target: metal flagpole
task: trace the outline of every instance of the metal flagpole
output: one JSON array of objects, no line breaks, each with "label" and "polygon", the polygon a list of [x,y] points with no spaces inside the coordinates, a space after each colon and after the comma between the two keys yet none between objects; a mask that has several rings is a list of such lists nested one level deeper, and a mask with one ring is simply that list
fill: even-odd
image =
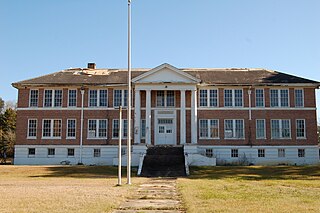
[{"label": "metal flagpole", "polygon": [[128,106],[128,113],[127,120],[128,124],[127,139],[127,184],[131,185],[131,0],[128,0],[128,102],[127,100]]},{"label": "metal flagpole", "polygon": [[118,138],[119,136],[118,152],[118,186],[121,186],[122,183],[121,178],[121,172],[122,160],[121,156],[122,152],[121,144],[122,138],[122,106],[120,106],[119,109],[119,130],[118,134],[119,132]]}]

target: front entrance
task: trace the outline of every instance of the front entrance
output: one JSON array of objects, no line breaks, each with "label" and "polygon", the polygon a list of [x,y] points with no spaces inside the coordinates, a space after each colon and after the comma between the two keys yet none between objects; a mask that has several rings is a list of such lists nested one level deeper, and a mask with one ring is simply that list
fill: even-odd
[{"label": "front entrance", "polygon": [[156,115],[155,121],[156,125],[155,126],[155,145],[176,145],[176,130],[175,113],[174,113],[171,111],[172,114],[170,116],[166,116],[160,112],[157,117]]}]

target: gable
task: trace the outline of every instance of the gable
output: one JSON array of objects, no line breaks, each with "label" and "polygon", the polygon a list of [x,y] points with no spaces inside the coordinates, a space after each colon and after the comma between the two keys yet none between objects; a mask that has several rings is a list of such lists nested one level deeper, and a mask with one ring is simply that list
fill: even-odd
[{"label": "gable", "polygon": [[136,83],[162,83],[166,82],[177,83],[196,83],[200,82],[200,79],[198,79],[189,74],[182,71],[168,64],[163,64],[133,79],[132,81]]}]

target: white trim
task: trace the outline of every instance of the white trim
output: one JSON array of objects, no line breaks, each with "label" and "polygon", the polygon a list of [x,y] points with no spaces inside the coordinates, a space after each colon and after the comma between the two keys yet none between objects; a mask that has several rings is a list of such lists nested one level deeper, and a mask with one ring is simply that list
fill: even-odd
[{"label": "white trim", "polygon": [[[76,139],[77,131],[77,119],[75,118],[69,118],[67,119],[66,132],[66,139]],[[75,137],[68,137],[68,121],[70,120],[74,120],[75,122]]]},{"label": "white trim", "polygon": [[[227,140],[245,140],[245,124],[244,119],[224,119],[224,125],[223,123],[224,129],[224,139]],[[243,136],[242,138],[238,138],[234,137],[236,132],[236,120],[241,120],[243,125],[243,127],[242,132]],[[230,138],[226,138],[225,130],[226,130],[225,126],[226,124],[226,120],[232,120],[232,132],[233,130],[232,135],[232,137]]]},{"label": "white trim", "polygon": [[[51,119],[43,118],[42,121],[42,130],[41,139],[62,139],[62,132],[63,126],[62,119]],[[53,136],[54,128],[54,121],[57,120],[61,121],[61,127],[60,131],[61,129],[60,135],[59,137],[55,137]],[[44,130],[44,120],[50,120],[50,136],[43,136]]]},{"label": "white trim", "polygon": [[[279,88],[281,89],[275,88],[271,88],[270,87],[269,92],[270,108],[290,108],[291,104],[290,103],[290,90],[287,88]],[[272,102],[271,93],[272,89],[273,90],[277,91],[278,99],[278,106],[271,106],[271,100]],[[281,106],[282,103],[281,98],[281,90],[286,90],[288,95],[287,99],[288,105],[289,106]]]},{"label": "white trim", "polygon": [[[100,140],[107,139],[108,135],[108,119],[92,119],[88,118],[87,121],[87,140]],[[99,137],[99,124],[100,120],[105,120],[106,122],[106,137]],[[95,133],[96,137],[89,137],[89,131],[93,131],[91,130],[89,130],[89,121],[91,120],[95,120],[96,122],[96,126]]]},{"label": "white trim", "polygon": [[[297,119],[299,118],[295,119],[296,135],[295,135],[297,140],[306,140],[307,139],[306,130],[306,120],[304,119]],[[304,122],[304,137],[297,137],[297,128],[298,130],[297,126],[298,128],[297,123],[298,120],[303,120]]]},{"label": "white trim", "polygon": [[[88,95],[87,99],[88,98],[87,108],[90,108],[96,110],[97,108],[104,109],[108,108],[109,97],[108,88],[102,88],[98,89],[89,89],[87,95],[88,93],[87,97]],[[90,91],[97,91],[97,106],[90,106]],[[103,91],[101,90],[106,90],[107,97],[106,98],[106,106],[100,106],[100,91]]]},{"label": "white trim", "polygon": [[[29,92],[29,106],[28,104],[29,108],[38,108],[39,106],[39,93],[40,95],[39,89],[30,89]],[[37,95],[37,106],[31,106],[31,91],[37,91],[38,92]]]},{"label": "white trim", "polygon": [[[271,136],[271,140],[292,140],[292,134],[291,123],[291,119],[270,119],[270,126]],[[290,137],[282,137],[282,129],[283,131],[282,125],[282,121],[284,120],[288,120],[289,122]],[[273,120],[278,121],[279,121],[279,138],[273,138],[272,129],[272,121],[275,121]]]},{"label": "white trim", "polygon": [[[224,98],[223,102],[224,101],[223,105],[224,105],[225,108],[242,108],[244,105],[244,95],[243,88],[239,89],[240,88],[224,88],[223,93],[223,100]],[[241,101],[242,102],[241,106],[235,106],[235,91],[237,90],[241,90],[242,94]],[[231,90],[232,100],[232,106],[225,106],[226,105],[225,92],[227,90]]]},{"label": "white trim", "polygon": [[[36,118],[30,118],[28,119],[27,128],[27,139],[32,139],[30,140],[35,139],[37,139],[37,134],[38,130],[37,132],[38,124],[38,119]],[[30,131],[29,124],[30,120],[35,120],[36,122],[36,128],[35,126],[36,130],[36,136],[29,136],[29,129]]]},{"label": "white trim", "polygon": [[[63,88],[56,88],[52,89],[50,88],[46,88],[48,89],[44,89],[43,92],[43,108],[63,108]],[[51,106],[45,106],[45,92],[47,91],[52,91],[51,104]],[[56,91],[61,91],[61,106],[55,106],[55,97]]]},{"label": "white trim", "polygon": [[[213,88],[209,89],[205,88],[206,89],[199,88],[198,94],[199,108],[219,108],[219,88]],[[217,106],[211,106],[210,103],[210,91],[213,90],[217,91]],[[201,106],[201,102],[200,95],[201,90],[203,90],[207,91],[207,96],[206,98],[207,102],[207,106]]]},{"label": "white trim", "polygon": [[[220,134],[219,134],[220,132],[219,119],[199,119],[198,126],[199,124],[199,140],[219,140],[220,138]],[[210,126],[211,120],[215,120],[217,121],[218,129],[218,137],[211,137],[209,136],[210,134],[211,124]],[[201,133],[200,126],[201,122],[199,121],[204,120],[207,122],[207,134],[208,136],[206,137],[201,137],[200,134]]]}]

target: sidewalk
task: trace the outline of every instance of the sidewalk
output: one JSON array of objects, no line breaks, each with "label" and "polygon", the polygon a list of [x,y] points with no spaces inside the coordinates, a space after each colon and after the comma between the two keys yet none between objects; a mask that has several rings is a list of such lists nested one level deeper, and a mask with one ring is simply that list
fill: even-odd
[{"label": "sidewalk", "polygon": [[182,207],[181,201],[180,200],[180,196],[176,188],[176,178],[150,178],[148,182],[140,185],[140,186],[135,194],[121,205],[118,210],[114,211],[114,213],[137,213],[135,212],[144,213],[158,213],[162,212],[167,213],[181,213],[185,212]]}]

